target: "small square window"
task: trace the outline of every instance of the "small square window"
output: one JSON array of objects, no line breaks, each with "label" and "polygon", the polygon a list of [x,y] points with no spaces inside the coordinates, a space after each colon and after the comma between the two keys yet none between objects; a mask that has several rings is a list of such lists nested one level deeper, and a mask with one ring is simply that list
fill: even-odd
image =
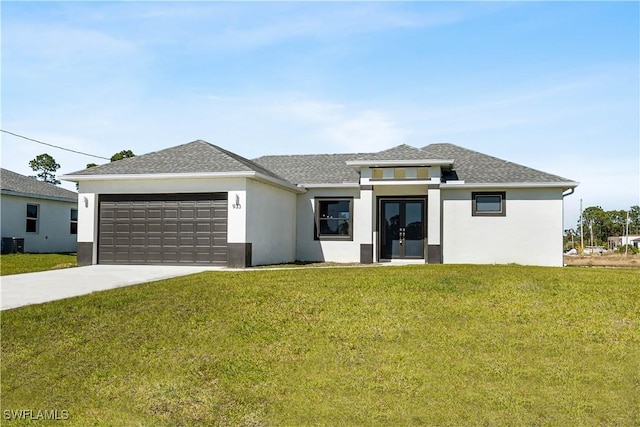
[{"label": "small square window", "polygon": [[472,216],[506,216],[506,192],[472,192]]},{"label": "small square window", "polygon": [[315,199],[315,240],[352,240],[352,211],[353,199],[349,198]]}]

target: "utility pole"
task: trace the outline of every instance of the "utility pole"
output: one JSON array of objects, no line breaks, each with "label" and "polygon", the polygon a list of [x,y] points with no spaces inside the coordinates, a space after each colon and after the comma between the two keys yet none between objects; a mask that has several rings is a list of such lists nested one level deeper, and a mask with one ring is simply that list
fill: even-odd
[{"label": "utility pole", "polygon": [[629,242],[629,211],[627,211],[626,228],[626,238],[625,253],[625,257],[628,256]]},{"label": "utility pole", "polygon": [[584,252],[584,245],[583,226],[583,216],[582,203],[582,199],[580,199],[580,228],[581,248],[581,254],[585,253]]}]

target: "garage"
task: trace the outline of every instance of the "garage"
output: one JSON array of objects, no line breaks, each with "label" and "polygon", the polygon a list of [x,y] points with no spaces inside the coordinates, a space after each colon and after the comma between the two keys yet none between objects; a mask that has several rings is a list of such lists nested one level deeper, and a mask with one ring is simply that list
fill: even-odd
[{"label": "garage", "polygon": [[130,264],[227,265],[227,193],[196,193],[192,194],[103,194],[99,196],[98,264]]}]

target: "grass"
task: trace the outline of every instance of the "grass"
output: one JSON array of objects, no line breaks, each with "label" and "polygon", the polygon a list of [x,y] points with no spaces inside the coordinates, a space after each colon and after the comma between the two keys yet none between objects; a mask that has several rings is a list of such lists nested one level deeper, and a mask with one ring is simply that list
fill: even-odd
[{"label": "grass", "polygon": [[[640,425],[640,270],[571,269],[510,266],[407,266],[374,268],[306,269],[240,272],[209,272],[2,312],[2,412],[20,409],[69,411],[68,421],[52,421],[50,425],[150,426],[231,425]],[[5,425],[32,425],[27,421],[10,421]]]},{"label": "grass", "polygon": [[21,254],[10,254],[0,255],[0,274],[5,275],[18,274],[73,267],[77,265],[77,259],[75,254]]}]

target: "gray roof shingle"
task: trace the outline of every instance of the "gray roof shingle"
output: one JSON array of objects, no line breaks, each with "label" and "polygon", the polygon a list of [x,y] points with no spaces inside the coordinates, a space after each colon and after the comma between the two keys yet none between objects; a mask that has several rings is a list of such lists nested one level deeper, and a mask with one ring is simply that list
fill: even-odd
[{"label": "gray roof shingle", "polygon": [[427,153],[420,149],[404,144],[392,148],[375,153],[371,153],[363,155],[362,158],[354,159],[349,160],[424,160],[447,160],[444,158],[439,158],[427,157]]},{"label": "gray roof shingle", "polygon": [[276,179],[286,181],[275,173],[250,160],[202,140],[198,140],[191,142],[159,151],[120,160],[69,174],[79,176],[126,174],[195,173],[228,172],[239,172],[254,171]]},{"label": "gray roof shingle", "polygon": [[571,180],[501,159],[448,143],[426,145],[421,150],[426,153],[429,157],[454,159],[454,169],[445,176],[445,178],[462,180],[466,183],[478,184],[483,183],[548,183],[571,182]]},{"label": "gray roof shingle", "polygon": [[1,190],[30,195],[37,197],[42,197],[60,199],[71,201],[77,201],[77,193],[65,189],[57,186],[28,177],[6,169],[0,169]]},{"label": "gray roof shingle", "polygon": [[420,149],[405,144],[375,153],[325,154],[303,155],[278,155],[264,156],[250,160],[201,140],[197,140],[186,144],[147,154],[110,163],[70,174],[79,176],[122,174],[191,173],[254,171],[295,185],[359,183],[359,174],[356,168],[346,164],[347,161],[368,160],[454,160],[453,170],[444,170],[444,180],[458,179],[470,184],[532,183],[561,183],[572,182],[567,179],[451,144],[431,144]]},{"label": "gray roof shingle", "polygon": [[297,184],[326,184],[359,183],[359,174],[357,170],[347,165],[346,161],[355,159],[366,154],[319,154],[315,155],[283,155],[265,156],[255,159],[256,162],[284,177],[290,182]]}]

